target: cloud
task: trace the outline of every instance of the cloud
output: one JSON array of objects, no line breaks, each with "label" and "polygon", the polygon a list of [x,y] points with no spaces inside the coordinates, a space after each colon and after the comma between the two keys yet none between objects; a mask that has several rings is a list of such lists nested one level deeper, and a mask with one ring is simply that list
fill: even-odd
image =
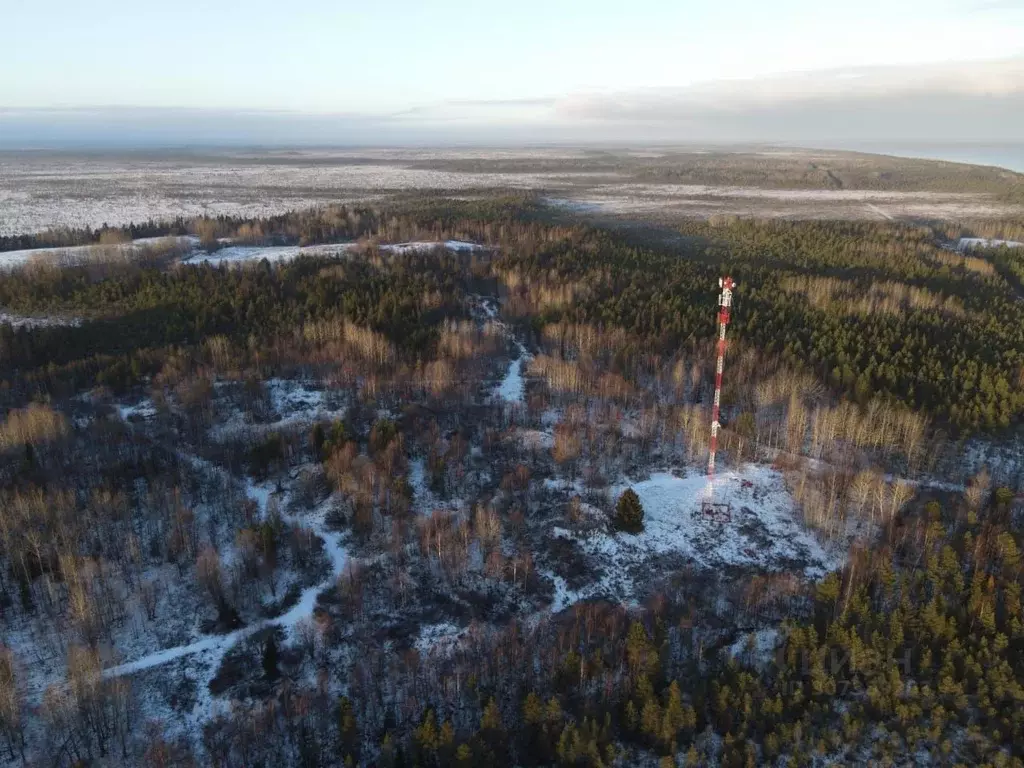
[{"label": "cloud", "polygon": [[553,97],[440,102],[382,114],[354,113],[316,114],[284,111],[111,107],[63,109],[0,109],[0,145],[8,147],[96,145],[111,146],[254,145],[391,145],[460,143],[704,141],[771,142],[848,141],[959,141],[1020,142],[1024,132],[1024,61],[1023,57],[998,61],[894,67],[872,67],[787,74],[756,79],[707,82],[681,88],[651,88]]},{"label": "cloud", "polygon": [[879,67],[799,73],[766,78],[701,83],[687,88],[651,89],[567,97],[556,104],[555,111],[566,123],[612,127],[624,135],[631,132],[670,139],[709,139],[790,141],[811,139],[908,140],[948,140],[1019,141],[1024,134],[1024,58],[968,64],[937,64],[906,67]]},{"label": "cloud", "polygon": [[681,113],[740,113],[745,111],[817,103],[849,104],[867,100],[879,100],[923,96],[943,98],[962,97],[979,97],[1012,98],[1024,94],[1024,58],[969,64],[937,64],[906,67],[873,67],[798,73],[754,79],[705,82],[684,88],[668,89],[645,89],[612,94],[570,97],[559,103],[556,108],[571,117],[597,119],[634,119],[647,120],[676,117]]}]

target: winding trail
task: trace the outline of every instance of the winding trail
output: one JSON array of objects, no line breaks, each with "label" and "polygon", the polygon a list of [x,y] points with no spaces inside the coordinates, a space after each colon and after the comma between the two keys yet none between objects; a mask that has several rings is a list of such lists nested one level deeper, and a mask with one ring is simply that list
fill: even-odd
[{"label": "winding trail", "polygon": [[[209,684],[218,670],[225,655],[241,641],[269,627],[280,627],[287,633],[289,640],[293,640],[296,624],[313,615],[318,594],[334,584],[349,558],[348,552],[341,540],[341,534],[327,530],[326,518],[329,500],[321,504],[310,516],[300,518],[322,541],[331,565],[331,575],[318,584],[304,589],[295,605],[281,616],[257,622],[229,633],[220,635],[206,634],[189,643],[156,651],[134,660],[104,669],[103,676],[109,678],[130,675],[164,665],[186,657],[200,657],[202,664],[196,664],[198,699],[186,719],[196,727],[211,719],[216,700],[209,690]],[[491,300],[483,299],[481,305],[488,318],[498,323],[518,348],[519,357],[511,362],[505,376],[494,390],[494,397],[513,403],[523,403],[525,395],[524,367],[531,357],[525,346],[498,317],[497,308]],[[258,484],[247,480],[246,495],[258,504],[261,517],[265,517],[270,498],[274,495],[271,484]],[[184,461],[211,474],[219,475],[230,483],[236,479],[225,469],[190,453],[179,451],[178,455]],[[283,515],[290,522],[298,522],[300,517]]]},{"label": "winding trail", "polygon": [[498,312],[497,308],[490,299],[481,299],[481,305],[487,317],[499,326],[509,339],[513,341],[519,352],[519,357],[510,362],[505,376],[495,390],[495,396],[508,402],[515,403],[523,403],[525,399],[525,381],[523,377],[524,367],[532,357],[524,345],[511,331],[507,324],[498,318]]},{"label": "winding trail", "polygon": [[[341,534],[327,530],[326,519],[329,499],[319,505],[312,515],[300,518],[292,515],[281,515],[287,522],[305,522],[322,541],[331,565],[331,574],[321,582],[303,590],[296,604],[281,616],[260,621],[223,635],[206,634],[193,642],[157,651],[132,661],[105,669],[103,675],[107,678],[129,675],[163,665],[185,657],[201,656],[206,664],[197,679],[198,698],[188,719],[197,726],[208,719],[214,706],[214,698],[209,690],[209,684],[219,668],[223,657],[240,641],[268,627],[280,627],[285,630],[289,640],[293,640],[296,625],[303,619],[312,616],[318,595],[333,585],[348,560],[348,553],[341,541]],[[266,515],[268,502],[273,493],[269,484],[260,485],[249,481],[246,488],[247,496],[258,503],[261,517]],[[227,478],[232,477],[226,470],[196,456],[179,451],[179,457],[191,464]]]}]

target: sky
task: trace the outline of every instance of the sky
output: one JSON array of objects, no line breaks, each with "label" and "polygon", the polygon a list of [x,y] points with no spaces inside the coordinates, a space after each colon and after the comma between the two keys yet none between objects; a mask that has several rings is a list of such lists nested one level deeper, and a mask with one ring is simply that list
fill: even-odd
[{"label": "sky", "polygon": [[[303,141],[421,138],[598,139],[736,139],[797,140],[814,132],[878,140],[888,119],[893,140],[938,128],[907,112],[922,110],[929,121],[945,120],[965,108],[994,125],[978,126],[962,118],[936,132],[940,140],[1007,140],[1024,135],[1024,0],[717,0],[521,0],[499,3],[476,0],[309,0],[287,3],[264,0],[0,0],[0,14],[9,33],[0,49],[0,145],[35,140],[137,136],[141,140],[259,140],[276,136]],[[873,118],[846,125],[865,108]],[[822,120],[816,110],[823,101],[831,111]]]}]

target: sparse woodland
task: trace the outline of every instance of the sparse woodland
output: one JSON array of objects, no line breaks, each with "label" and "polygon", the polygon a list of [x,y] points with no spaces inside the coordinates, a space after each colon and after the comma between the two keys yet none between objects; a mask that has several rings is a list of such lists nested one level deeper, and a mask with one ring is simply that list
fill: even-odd
[{"label": "sparse woodland", "polygon": [[[0,329],[0,755],[12,765],[282,766],[711,765],[1020,765],[1024,728],[1024,623],[1021,513],[1024,461],[969,467],[964,448],[971,440],[1017,446],[1024,412],[1024,313],[1014,258],[1003,252],[965,256],[942,248],[939,229],[922,225],[723,221],[686,223],[676,246],[646,246],[619,232],[563,221],[526,198],[468,202],[428,199],[389,211],[338,207],[260,220],[204,219],[97,232],[53,233],[31,244],[61,245],[188,233],[215,249],[221,237],[255,244],[360,241],[346,255],[232,267],[190,264],[168,249],[60,267],[36,263],[0,276],[0,307],[21,313],[74,313],[81,325]],[[737,280],[720,444],[726,466],[758,461],[779,473],[805,527],[842,565],[822,578],[807,578],[807,563],[711,568],[662,552],[619,580],[581,541],[640,541],[658,515],[622,486],[661,470],[700,472],[707,452],[717,277],[725,270]],[[481,243],[483,250],[388,252],[380,243],[450,238]],[[525,381],[522,401],[493,394],[514,372]],[[593,585],[629,583],[625,592],[596,592]]]}]

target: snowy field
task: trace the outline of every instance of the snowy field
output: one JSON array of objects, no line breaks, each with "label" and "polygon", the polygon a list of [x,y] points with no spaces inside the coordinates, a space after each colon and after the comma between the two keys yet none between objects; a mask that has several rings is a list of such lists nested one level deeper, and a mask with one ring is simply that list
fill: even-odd
[{"label": "snowy field", "polygon": [[660,183],[637,183],[627,174],[606,170],[587,170],[589,159],[586,153],[569,150],[387,150],[347,151],[335,150],[175,156],[138,155],[85,157],[55,154],[0,154],[0,235],[28,234],[51,228],[114,225],[197,216],[266,216],[329,204],[380,202],[400,193],[421,190],[468,196],[484,190],[534,190],[551,195],[551,200],[577,210],[612,214],[671,213],[702,217],[723,213],[782,217],[883,219],[902,216],[945,217],[1019,215],[1024,209],[984,194],[842,190],[803,190]]},{"label": "snowy field", "polygon": [[747,187],[674,184],[615,184],[594,184],[569,195],[545,198],[550,205],[579,213],[629,215],[668,213],[699,217],[728,214],[774,218],[828,218],[890,220],[902,217],[926,217],[949,219],[964,217],[1012,216],[1024,213],[1024,207],[1000,202],[985,194],[934,192],[905,192],[866,190],[826,190],[766,189]]},{"label": "snowy field", "polygon": [[454,192],[489,189],[570,188],[576,178],[586,178],[592,174],[473,173],[408,167],[412,163],[324,164],[317,158],[285,164],[239,162],[229,156],[217,159],[141,159],[101,157],[82,159],[27,154],[23,157],[0,156],[0,235],[28,234],[55,227],[116,226],[142,221],[218,215],[267,216],[315,206],[378,200],[382,196],[412,190],[440,190]]}]

